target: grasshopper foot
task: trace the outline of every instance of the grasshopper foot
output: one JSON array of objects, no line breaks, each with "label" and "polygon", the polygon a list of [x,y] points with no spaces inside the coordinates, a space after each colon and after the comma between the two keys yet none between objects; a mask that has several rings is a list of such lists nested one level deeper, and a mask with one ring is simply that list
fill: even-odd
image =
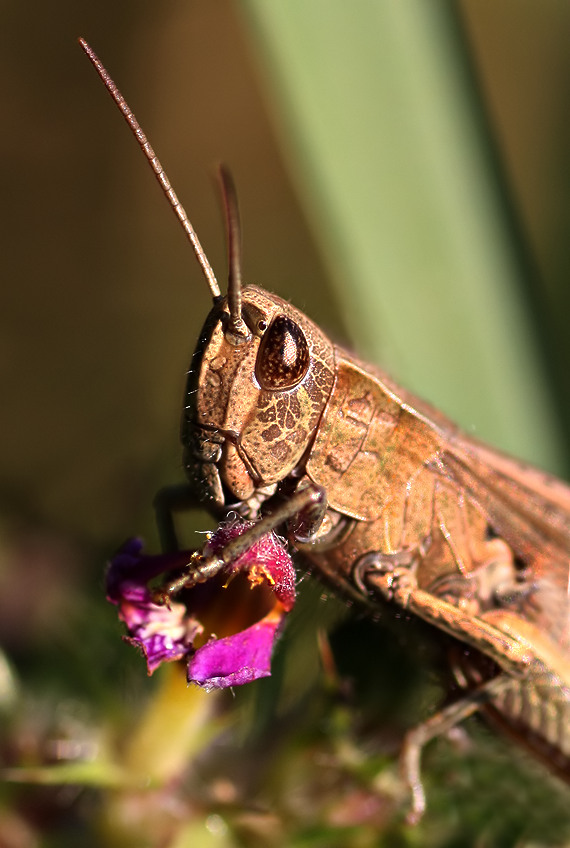
[{"label": "grasshopper foot", "polygon": [[426,800],[421,775],[420,761],[423,744],[423,725],[407,732],[400,755],[400,768],[402,777],[411,797],[411,807],[406,816],[406,822],[410,825],[417,825],[425,813],[426,807]]}]

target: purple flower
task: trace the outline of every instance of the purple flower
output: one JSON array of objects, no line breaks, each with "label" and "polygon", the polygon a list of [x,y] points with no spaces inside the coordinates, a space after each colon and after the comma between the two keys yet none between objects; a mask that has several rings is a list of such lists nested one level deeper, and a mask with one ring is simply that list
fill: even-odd
[{"label": "purple flower", "polygon": [[128,634],[124,639],[142,648],[150,675],[162,662],[185,659],[188,666],[188,680],[209,689],[238,685],[269,675],[272,650],[286,613],[292,609],[295,599],[295,574],[291,558],[281,540],[273,533],[265,536],[211,579],[181,592],[178,601],[159,604],[150,582],[171,573],[181,573],[203,557],[218,553],[231,540],[252,526],[252,522],[234,522],[220,526],[209,538],[203,552],[187,552],[150,556],[142,553],[142,542],[138,539],[129,540],[112,560],[107,573],[107,599],[119,607],[119,618],[126,623]]}]

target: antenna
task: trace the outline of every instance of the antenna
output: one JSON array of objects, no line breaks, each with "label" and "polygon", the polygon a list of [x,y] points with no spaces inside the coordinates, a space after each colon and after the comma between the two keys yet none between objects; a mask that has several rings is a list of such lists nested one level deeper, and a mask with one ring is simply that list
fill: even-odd
[{"label": "antenna", "polygon": [[235,187],[231,174],[225,166],[221,165],[219,169],[219,176],[221,184],[224,210],[226,217],[226,224],[228,243],[228,262],[229,270],[227,299],[230,317],[225,333],[227,339],[230,343],[238,345],[250,339],[251,335],[242,316],[241,301],[241,233],[239,209]]},{"label": "antenna", "polygon": [[[152,168],[159,183],[167,199],[180,222],[199,262],[211,292],[214,302],[221,298],[221,292],[212,268],[184,209],[177,197],[161,164],[132,111],[104,66],[85,39],[80,38],[79,43],[91,62],[128,124]],[[232,328],[233,332],[239,334],[239,330]],[[230,246],[232,238],[230,230]]]}]

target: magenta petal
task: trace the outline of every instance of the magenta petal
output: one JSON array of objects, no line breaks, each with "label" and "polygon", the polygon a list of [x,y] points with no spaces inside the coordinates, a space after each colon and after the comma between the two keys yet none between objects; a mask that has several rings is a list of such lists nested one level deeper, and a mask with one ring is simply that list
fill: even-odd
[{"label": "magenta petal", "polygon": [[151,597],[146,584],[154,578],[168,571],[181,568],[189,562],[192,552],[182,551],[168,554],[150,555],[143,553],[143,541],[138,538],[133,538],[126,541],[114,556],[109,565],[106,576],[107,599],[112,603],[119,605],[126,600],[138,603]]},{"label": "magenta petal", "polygon": [[127,623],[129,635],[124,639],[141,649],[145,658],[149,675],[153,673],[163,662],[171,662],[186,657],[197,634],[201,633],[202,627],[197,622],[187,616],[185,608],[179,603],[168,608],[149,605],[147,611],[146,618],[136,626],[123,609],[120,613],[120,617]]},{"label": "magenta petal", "polygon": [[169,555],[148,556],[142,553],[142,541],[131,538],[120,550],[112,560],[107,573],[107,598],[118,607],[119,618],[127,625],[128,635],[124,638],[132,644],[140,648],[146,660],[148,673],[152,674],[155,669],[163,663],[178,660],[187,656],[194,639],[202,630],[200,624],[190,615],[183,604],[174,602],[167,605],[156,604],[146,582],[176,564],[188,562],[189,554],[185,552]]},{"label": "magenta petal", "polygon": [[[232,573],[255,570],[258,574],[262,571],[271,584],[276,597],[287,611],[291,610],[294,605],[296,592],[295,588],[296,576],[291,557],[287,550],[285,542],[274,533],[269,533],[256,542],[243,554],[228,566],[228,571]],[[242,534],[254,525],[254,522],[245,521],[243,522],[232,522],[220,525],[216,531],[209,539],[205,549],[207,553],[218,553],[228,541]]]},{"label": "magenta petal", "polygon": [[197,650],[188,662],[188,681],[193,682],[207,689],[225,688],[246,683],[270,675],[271,653],[280,621],[272,616],[270,620],[265,619],[234,635],[220,639],[213,639]]},{"label": "magenta petal", "polygon": [[[271,653],[285,613],[292,609],[295,599],[295,573],[291,558],[282,540],[271,532],[250,546],[247,550],[226,566],[211,585],[209,595],[202,592],[203,586],[185,593],[184,599],[163,604],[158,601],[152,588],[153,582],[163,574],[180,573],[194,562],[200,563],[200,553],[190,551],[150,556],[143,553],[142,541],[135,539],[128,541],[114,557],[107,572],[106,584],[108,600],[117,606],[120,619],[126,624],[128,634],[126,640],[140,648],[146,660],[149,675],[164,662],[186,659],[188,666],[188,680],[209,689],[231,687],[270,675]],[[217,597],[231,584],[233,578],[240,573],[247,575],[252,591],[262,584],[273,593],[274,605],[270,612],[260,621],[233,635],[218,639],[212,638],[200,648],[194,649],[194,641],[199,636],[204,637],[203,614],[209,613],[209,633],[215,631]],[[233,521],[221,525],[209,537],[201,557],[221,551],[226,544],[248,530],[254,523]],[[243,624],[249,621],[246,602]]]}]

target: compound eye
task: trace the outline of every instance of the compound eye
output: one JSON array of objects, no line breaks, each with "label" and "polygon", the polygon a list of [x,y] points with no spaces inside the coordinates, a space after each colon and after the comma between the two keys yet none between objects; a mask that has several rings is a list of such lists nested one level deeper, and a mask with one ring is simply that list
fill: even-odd
[{"label": "compound eye", "polygon": [[309,366],[310,358],[308,343],[300,327],[291,319],[283,315],[277,315],[262,338],[257,356],[255,371],[256,377],[262,389],[271,390],[290,388],[299,382],[306,374]]}]

